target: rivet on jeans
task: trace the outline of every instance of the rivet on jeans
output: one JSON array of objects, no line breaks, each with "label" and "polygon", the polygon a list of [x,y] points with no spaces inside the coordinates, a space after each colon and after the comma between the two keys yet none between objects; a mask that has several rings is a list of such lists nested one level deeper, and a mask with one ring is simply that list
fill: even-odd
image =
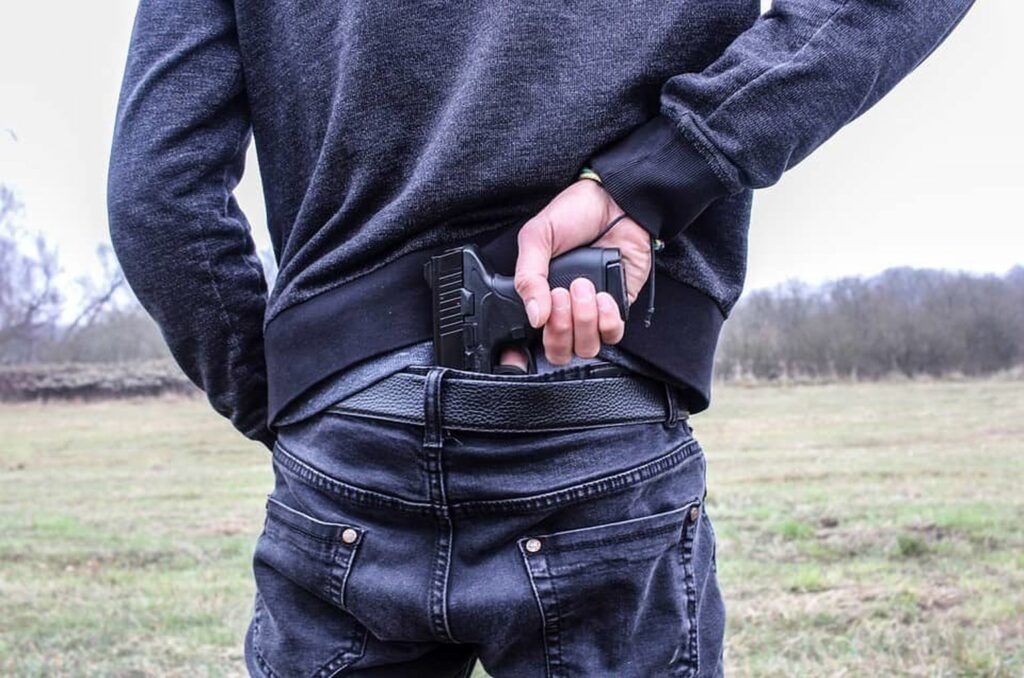
[{"label": "rivet on jeans", "polygon": [[542,546],[541,541],[535,538],[532,538],[526,541],[525,547],[526,551],[530,553],[536,553],[540,551]]},{"label": "rivet on jeans", "polygon": [[341,536],[343,542],[347,544],[352,544],[357,541],[359,536],[357,530],[350,528],[346,528],[343,532]]}]

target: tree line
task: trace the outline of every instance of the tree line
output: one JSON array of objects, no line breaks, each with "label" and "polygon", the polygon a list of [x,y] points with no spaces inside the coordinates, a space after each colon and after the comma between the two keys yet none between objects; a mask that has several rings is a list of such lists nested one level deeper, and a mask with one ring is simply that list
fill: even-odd
[{"label": "tree line", "polygon": [[[984,375],[1024,365],[1024,267],[1019,266],[1002,276],[900,268],[869,277],[848,277],[815,287],[796,282],[746,294],[726,322],[716,361],[716,374],[721,379],[880,378],[895,374],[907,376]],[[169,359],[169,355],[158,329],[131,294],[109,247],[99,249],[95,276],[69,284],[62,279],[57,249],[41,235],[33,235],[18,227],[21,206],[13,192],[0,183],[0,365],[120,363]],[[273,279],[273,257],[263,253],[269,279]]]},{"label": "tree line", "polygon": [[726,323],[716,362],[716,374],[721,378],[858,378],[875,379],[891,375],[912,376],[987,375],[1024,365],[1024,266],[1018,266],[1002,276],[904,268],[891,269],[871,277],[846,277],[817,287],[794,282],[747,294]]}]

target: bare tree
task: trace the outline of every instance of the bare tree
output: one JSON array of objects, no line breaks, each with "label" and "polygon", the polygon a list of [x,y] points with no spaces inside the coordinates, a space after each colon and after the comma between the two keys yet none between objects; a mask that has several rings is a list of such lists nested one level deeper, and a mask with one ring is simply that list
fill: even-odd
[{"label": "bare tree", "polygon": [[42,235],[30,236],[17,227],[16,219],[23,207],[10,188],[0,183],[0,362],[31,361],[37,358],[42,342],[52,337],[60,315],[62,298],[56,283],[59,269],[55,250],[49,246]]},{"label": "bare tree", "polygon": [[102,245],[97,250],[99,265],[99,275],[79,280],[82,290],[81,309],[49,351],[49,359],[55,362],[100,362],[109,363],[171,358],[158,327],[131,292],[109,245]]},{"label": "bare tree", "polygon": [[100,275],[98,280],[88,277],[82,278],[79,282],[83,292],[83,307],[63,331],[63,338],[66,342],[77,333],[91,327],[107,311],[115,306],[118,293],[126,287],[125,278],[110,245],[102,244],[97,249],[97,255],[100,265]]}]

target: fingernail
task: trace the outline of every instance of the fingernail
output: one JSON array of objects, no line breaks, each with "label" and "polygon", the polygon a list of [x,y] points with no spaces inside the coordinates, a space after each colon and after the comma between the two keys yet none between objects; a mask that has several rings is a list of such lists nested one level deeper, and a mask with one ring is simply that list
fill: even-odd
[{"label": "fingernail", "polygon": [[540,318],[540,311],[538,302],[532,298],[526,302],[526,312],[531,326],[535,328],[538,326]]},{"label": "fingernail", "polygon": [[600,310],[608,312],[614,310],[616,305],[614,301],[608,296],[604,295],[598,295],[597,300],[598,305]]},{"label": "fingernail", "polygon": [[583,303],[590,303],[593,298],[591,291],[591,286],[586,284],[578,284],[573,286],[572,291],[574,298]]}]

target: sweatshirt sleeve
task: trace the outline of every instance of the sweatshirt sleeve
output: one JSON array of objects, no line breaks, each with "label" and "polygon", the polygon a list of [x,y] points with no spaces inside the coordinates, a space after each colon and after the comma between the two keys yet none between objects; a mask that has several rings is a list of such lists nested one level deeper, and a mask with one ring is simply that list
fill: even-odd
[{"label": "sweatshirt sleeve", "polygon": [[247,222],[232,194],[241,176],[250,135],[250,124],[232,7],[228,0],[142,0],[136,17],[117,114],[108,179],[109,234],[126,277],[140,301],[157,322],[175,358],[189,378],[205,391],[213,407],[248,437],[272,446],[273,436],[266,424],[267,396],[262,330],[266,299],[266,283]]},{"label": "sweatshirt sleeve", "polygon": [[972,5],[973,0],[775,0],[771,8],[743,33],[705,71],[672,76],[661,89],[660,114],[593,157],[591,165],[620,206],[655,236],[671,238],[688,225],[715,199],[744,190],[769,186],[847,123],[862,114],[927,57],[939,45]]}]

